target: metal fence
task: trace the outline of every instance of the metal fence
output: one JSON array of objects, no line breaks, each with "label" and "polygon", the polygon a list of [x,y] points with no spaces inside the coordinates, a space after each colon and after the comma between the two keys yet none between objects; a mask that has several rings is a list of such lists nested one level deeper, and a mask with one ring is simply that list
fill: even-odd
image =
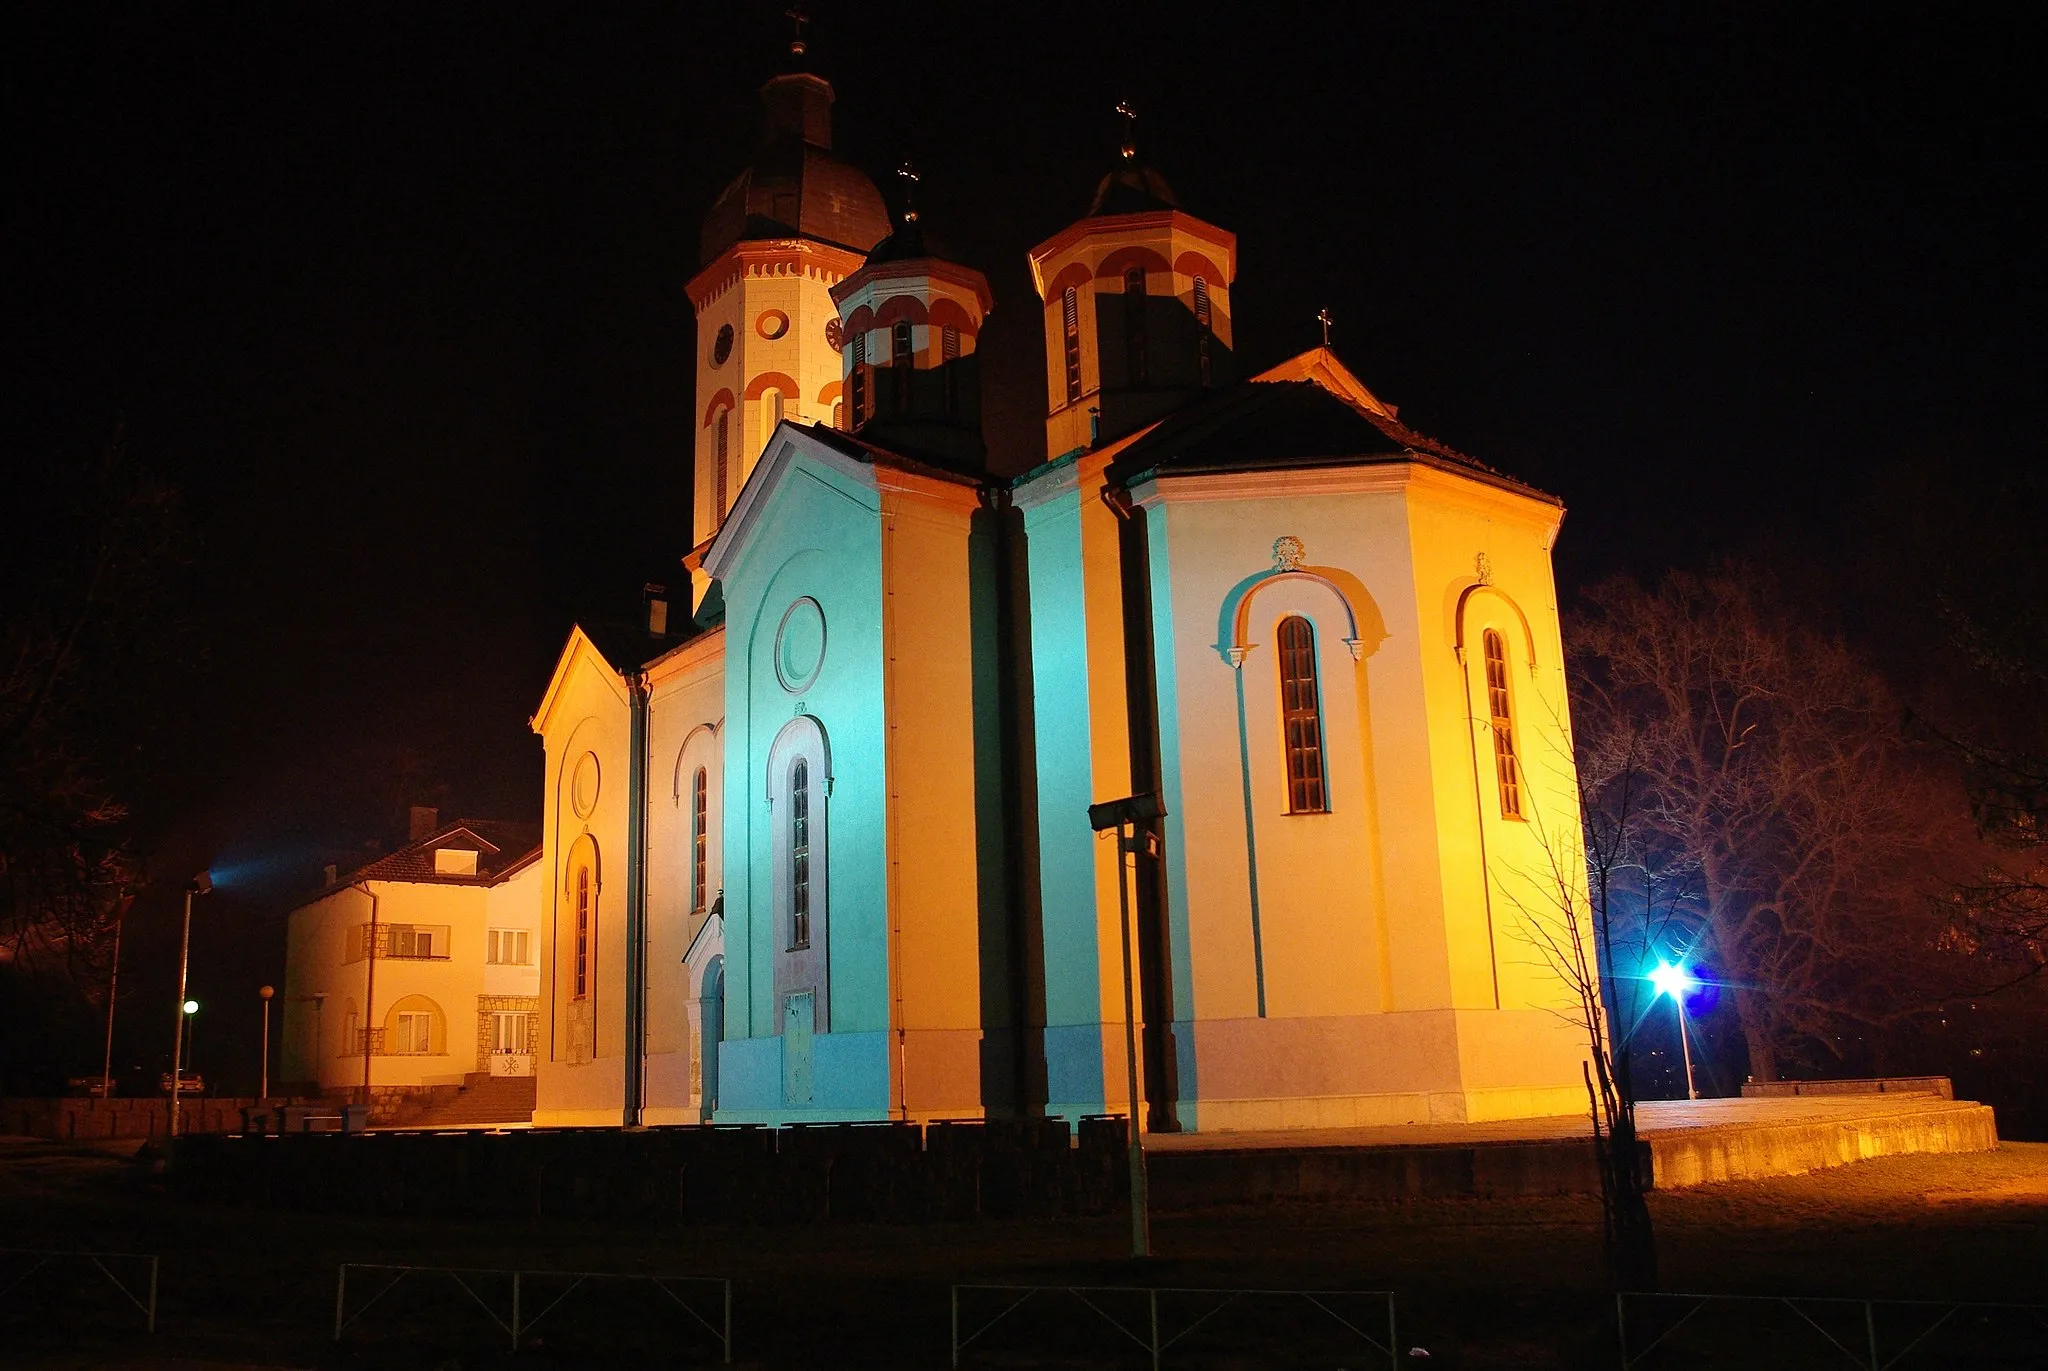
[{"label": "metal fence", "polygon": [[1624,1293],[1615,1297],[1622,1369],[1847,1365],[1869,1371],[1929,1371],[1938,1367],[2048,1366],[2048,1305],[1977,1302],[1682,1293]]},{"label": "metal fence", "polygon": [[1041,1321],[1024,1334],[1042,1354],[1045,1343],[1091,1331],[1128,1357],[1134,1347],[1154,1371],[1164,1371],[1170,1354],[1193,1354],[1205,1344],[1212,1353],[1232,1335],[1262,1352],[1284,1345],[1291,1350],[1307,1350],[1305,1344],[1333,1340],[1343,1355],[1385,1357],[1390,1369],[1396,1365],[1395,1309],[1392,1292],[1168,1287],[1113,1287],[955,1284],[951,1289],[951,1365],[958,1369],[969,1349],[1003,1324],[1015,1330],[1025,1321],[1015,1317],[1027,1307],[1065,1322],[1049,1326]]},{"label": "metal fence", "polygon": [[[336,1343],[376,1305],[406,1281],[419,1286],[449,1284],[466,1296],[508,1338],[515,1352],[525,1337],[574,1295],[596,1284],[638,1283],[658,1292],[716,1341],[722,1363],[732,1362],[732,1287],[730,1279],[716,1277],[610,1272],[488,1269],[345,1262],[337,1269],[333,1337]],[[358,1295],[367,1283],[374,1291],[349,1311],[350,1272],[358,1272]]]},{"label": "metal fence", "polygon": [[[0,1274],[8,1277],[0,1289],[1,1300],[42,1271],[61,1273],[72,1267],[90,1267],[144,1317],[145,1332],[154,1333],[156,1324],[159,1258],[155,1255],[0,1248]],[[107,1263],[114,1263],[131,1272],[127,1282]]]}]

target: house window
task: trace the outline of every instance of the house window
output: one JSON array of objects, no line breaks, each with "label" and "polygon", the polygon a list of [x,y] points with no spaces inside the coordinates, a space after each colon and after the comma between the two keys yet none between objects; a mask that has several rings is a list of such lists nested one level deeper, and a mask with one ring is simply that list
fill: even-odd
[{"label": "house window", "polygon": [[578,999],[588,998],[591,928],[594,913],[591,869],[587,864],[576,868],[573,880],[574,935],[573,958],[573,996]]},{"label": "house window", "polygon": [[530,1051],[532,1017],[527,1011],[492,1011],[491,1051],[501,1054],[524,1054]]},{"label": "house window", "polygon": [[1298,615],[1281,619],[1277,633],[1290,814],[1327,813],[1328,809],[1314,635],[1310,621]]},{"label": "house window", "polygon": [[1064,292],[1062,305],[1064,332],[1065,390],[1067,403],[1077,402],[1082,390],[1080,340],[1077,289],[1070,287]]},{"label": "house window", "polygon": [[863,331],[854,335],[852,342],[852,365],[849,379],[852,393],[852,428],[857,429],[863,425],[868,415],[867,333]]},{"label": "house window", "polygon": [[1520,795],[1521,786],[1513,736],[1507,662],[1504,640],[1497,631],[1488,629],[1482,637],[1490,720],[1493,737],[1501,814],[1503,818],[1518,819],[1523,817]]},{"label": "house window", "polygon": [[1126,367],[1126,384],[1135,388],[1148,383],[1148,368],[1146,326],[1146,274],[1142,268],[1132,268],[1124,274],[1124,312]]},{"label": "house window", "polygon": [[[433,959],[436,955],[435,930],[394,923],[386,928],[387,939],[384,954],[388,958],[411,959]],[[444,947],[441,955],[446,955]]]},{"label": "house window", "polygon": [[714,523],[723,519],[727,505],[729,470],[729,411],[721,408],[716,416],[714,434]]},{"label": "house window", "polygon": [[894,409],[900,415],[908,412],[913,371],[913,341],[912,324],[906,320],[900,320],[893,326],[891,368]]},{"label": "house window", "polygon": [[530,934],[528,930],[516,929],[492,929],[487,931],[487,963],[498,965],[530,965]]},{"label": "house window", "polygon": [[708,778],[706,769],[701,767],[694,772],[692,791],[692,911],[701,911],[706,908],[708,864]]},{"label": "house window", "polygon": [[399,1055],[427,1055],[432,1053],[432,1014],[423,1012],[401,1012],[395,1015],[396,1042],[393,1051]]},{"label": "house window", "polygon": [[790,902],[791,918],[790,949],[807,948],[810,944],[810,795],[808,761],[799,757],[792,767],[790,787]]}]

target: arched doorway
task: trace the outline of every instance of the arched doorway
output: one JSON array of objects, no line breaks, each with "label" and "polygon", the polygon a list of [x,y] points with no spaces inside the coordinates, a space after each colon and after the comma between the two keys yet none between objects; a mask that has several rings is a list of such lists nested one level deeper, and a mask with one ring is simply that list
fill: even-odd
[{"label": "arched doorway", "polygon": [[714,956],[709,963],[704,978],[701,1000],[701,1018],[700,1031],[701,1053],[702,1115],[707,1122],[712,1118],[717,1106],[719,1075],[719,1050],[723,1037],[723,956]]}]

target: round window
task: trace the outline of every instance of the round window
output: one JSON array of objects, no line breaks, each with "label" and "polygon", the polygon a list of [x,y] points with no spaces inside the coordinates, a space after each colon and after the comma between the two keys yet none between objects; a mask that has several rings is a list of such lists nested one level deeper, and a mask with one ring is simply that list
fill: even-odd
[{"label": "round window", "polygon": [[730,358],[734,340],[734,331],[731,325],[722,325],[715,336],[711,360],[714,367],[721,366]]},{"label": "round window", "polygon": [[760,315],[756,323],[757,330],[764,339],[774,340],[782,337],[788,332],[790,320],[787,314],[779,310],[769,310]]},{"label": "round window", "polygon": [[578,817],[587,819],[595,808],[601,785],[601,773],[598,759],[594,753],[586,752],[574,764],[569,791],[570,805]]},{"label": "round window", "polygon": [[819,676],[826,644],[826,628],[821,606],[813,599],[805,597],[796,600],[787,609],[778,628],[774,649],[774,666],[782,688],[793,694],[808,689]]}]

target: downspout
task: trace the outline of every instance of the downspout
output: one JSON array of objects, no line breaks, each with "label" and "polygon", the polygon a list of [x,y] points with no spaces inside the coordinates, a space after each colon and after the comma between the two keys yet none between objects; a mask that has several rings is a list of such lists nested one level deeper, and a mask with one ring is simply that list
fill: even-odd
[{"label": "downspout", "polygon": [[627,780],[626,897],[626,1003],[623,1125],[629,1129],[641,1126],[644,1111],[647,1013],[646,998],[646,938],[647,930],[646,831],[649,693],[645,673],[636,671],[627,676],[629,695],[629,767]]},{"label": "downspout", "polygon": [[363,1103],[367,1109],[371,1103],[374,1008],[374,984],[375,964],[378,957],[378,940],[379,896],[364,882],[358,881],[353,885],[370,899],[371,909],[365,950],[367,967],[366,974],[365,1009],[363,1023]]}]

